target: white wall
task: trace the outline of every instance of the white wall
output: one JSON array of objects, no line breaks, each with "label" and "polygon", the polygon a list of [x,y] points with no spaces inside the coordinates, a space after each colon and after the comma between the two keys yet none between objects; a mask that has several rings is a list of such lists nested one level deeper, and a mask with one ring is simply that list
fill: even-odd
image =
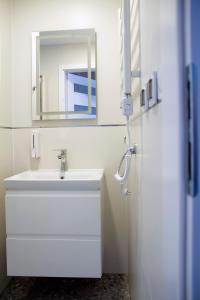
[{"label": "white wall", "polygon": [[[159,71],[159,90],[162,103],[133,122],[134,137],[138,146],[138,153],[133,165],[130,184],[133,195],[129,202],[130,222],[130,245],[129,250],[132,293],[137,300],[182,299],[181,274],[181,228],[182,216],[181,211],[183,202],[181,184],[180,117],[180,96],[178,83],[179,67],[179,55],[177,41],[177,1],[153,0],[141,0],[141,55],[142,85],[146,82],[152,71]],[[97,32],[98,94],[98,124],[120,124],[124,122],[119,109],[119,44],[117,20],[119,1],[96,0],[74,1],[59,0],[55,1],[47,0],[12,0],[12,51],[11,58],[12,64],[10,73],[9,44],[9,0],[0,0],[0,99],[2,107],[2,125],[5,126],[11,123],[9,95],[11,89],[12,109],[12,124],[16,127],[31,127],[31,31],[94,27]],[[100,167],[105,168],[106,181],[105,218],[105,271],[114,272],[125,272],[127,268],[126,201],[122,201],[117,184],[112,177],[123,149],[122,138],[124,134],[124,127],[73,127],[69,128],[48,128],[40,129],[41,137],[42,156],[39,163],[31,161],[29,144],[31,129],[12,129],[13,149],[13,172],[17,173],[29,168],[50,168],[59,166],[52,149],[65,146],[69,152],[69,167],[95,168]],[[0,157],[2,161],[1,166],[0,183],[11,171],[11,135],[9,130],[0,129],[0,135],[2,142]],[[2,223],[1,230],[2,251],[1,258],[5,258],[5,231]],[[3,188],[1,188],[1,222],[4,218]],[[2,259],[0,267],[5,276],[5,259]],[[55,122],[33,124],[56,126]],[[66,122],[58,124],[65,126]]]},{"label": "white wall", "polygon": [[[105,168],[106,189],[104,222],[105,234],[105,249],[104,272],[122,273],[127,272],[127,221],[126,202],[121,199],[118,186],[113,177],[124,149],[123,140],[125,133],[125,126],[112,126],[112,124],[119,125],[125,123],[119,108],[120,96],[120,72],[118,18],[118,9],[121,1],[115,0],[66,0],[59,0],[55,1],[47,0],[13,0],[12,21],[12,104],[13,126],[17,128],[12,130],[13,142],[13,172],[17,173],[32,168],[59,168],[59,163],[52,149],[67,148],[68,152],[68,161],[70,168]],[[31,32],[42,30],[76,29],[78,28],[94,28],[97,33],[97,98],[98,121],[89,121],[89,123],[98,125],[107,124],[107,127],[66,127],[72,123],[76,125],[86,124],[86,121],[61,121],[57,122],[49,121],[32,123],[31,118]],[[41,136],[41,158],[39,162],[32,161],[30,157],[30,137],[32,125],[50,127],[39,129]],[[59,124],[60,128],[53,128]]]},{"label": "white wall", "polygon": [[57,153],[54,149],[67,148],[67,157],[69,168],[103,168],[105,171],[105,188],[104,211],[104,272],[123,273],[127,271],[127,212],[126,201],[120,198],[119,187],[113,175],[116,171],[116,167],[120,157],[124,150],[124,146],[121,141],[125,133],[125,127],[84,127],[82,128],[79,127],[75,128],[47,128],[39,129],[41,141],[41,158],[38,162],[30,158],[30,139],[31,129],[19,129],[13,130],[13,136],[14,172],[15,174],[28,169],[49,168],[60,168],[60,163],[57,158]]},{"label": "white wall", "polygon": [[11,126],[11,91],[10,87],[11,83],[11,59],[10,52],[11,54],[10,43],[11,37],[10,33],[11,21],[10,16],[11,8],[11,4],[9,0],[1,0],[0,3],[0,108],[1,106],[0,113],[0,126]]},{"label": "white wall", "polygon": [[133,132],[135,140],[138,145],[138,153],[133,164],[130,186],[133,195],[129,202],[129,224],[130,228],[129,233],[130,242],[129,253],[130,262],[129,269],[132,298],[139,300],[179,300],[183,299],[184,288],[183,283],[184,269],[183,250],[184,191],[183,187],[184,181],[183,158],[182,144],[183,132],[181,131],[183,118],[183,100],[180,87],[180,69],[181,61],[180,40],[178,8],[178,1],[152,0],[154,1],[140,0],[141,67],[141,85],[144,86],[154,70],[158,72],[159,90],[159,96],[163,102],[133,121]]},{"label": "white wall", "polygon": [[[31,34],[33,31],[48,30],[54,30],[84,28],[94,28],[97,33],[97,75],[98,97],[98,124],[102,124],[123,123],[124,121],[119,110],[120,92],[120,73],[119,42],[118,9],[120,5],[120,0],[105,1],[95,0],[78,0],[74,1],[68,0],[60,0],[56,1],[46,0],[41,1],[37,0],[33,1],[29,0],[13,0],[12,29],[12,100],[13,126],[32,126],[31,115]],[[60,121],[59,124],[66,124]]]},{"label": "white wall", "polygon": [[1,128],[0,131],[0,138],[1,142],[0,153],[0,203],[0,291],[4,288],[7,282],[6,273],[7,275],[6,264],[6,247],[5,243],[6,239],[5,230],[5,210],[4,199],[5,191],[4,184],[3,180],[12,174],[12,158],[11,137],[11,130]]},{"label": "white wall", "polygon": [[11,8],[10,1],[6,0],[0,0],[0,108],[0,139],[1,143],[0,152],[0,292],[4,287],[7,282],[6,273],[6,265],[5,232],[5,221],[4,198],[4,186],[3,182],[4,178],[11,174],[12,153],[11,146],[11,130],[5,127],[10,126],[11,122],[11,107],[10,88],[11,80],[10,65],[11,67],[10,60],[10,12]]}]

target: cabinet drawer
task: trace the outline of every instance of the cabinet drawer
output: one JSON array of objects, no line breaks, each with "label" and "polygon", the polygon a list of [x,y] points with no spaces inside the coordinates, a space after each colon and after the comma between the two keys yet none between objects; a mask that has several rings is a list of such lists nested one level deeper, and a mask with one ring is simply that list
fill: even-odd
[{"label": "cabinet drawer", "polygon": [[101,243],[100,239],[88,240],[51,239],[7,238],[7,272],[8,276],[32,276],[65,277],[85,277],[98,278],[102,276],[101,253]]},{"label": "cabinet drawer", "polygon": [[22,193],[6,193],[6,227],[7,235],[88,235],[94,235],[96,236],[101,235],[101,207],[100,192],[96,191],[91,193],[90,192],[82,191],[83,192],[72,193],[68,192],[57,194],[33,193],[28,194]]}]

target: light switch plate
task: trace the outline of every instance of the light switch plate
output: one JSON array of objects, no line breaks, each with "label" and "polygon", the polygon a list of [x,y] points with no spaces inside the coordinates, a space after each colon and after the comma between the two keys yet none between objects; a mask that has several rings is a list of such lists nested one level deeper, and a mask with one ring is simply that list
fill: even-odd
[{"label": "light switch plate", "polygon": [[154,106],[158,103],[158,89],[157,78],[157,74],[158,73],[154,72],[153,71],[152,78],[150,78],[147,84],[146,89],[146,93],[147,93],[146,95],[148,104],[148,108],[150,108]]},{"label": "light switch plate", "polygon": [[144,112],[148,110],[148,103],[146,94],[146,90],[144,89],[142,89],[140,93],[140,106],[142,111]]}]

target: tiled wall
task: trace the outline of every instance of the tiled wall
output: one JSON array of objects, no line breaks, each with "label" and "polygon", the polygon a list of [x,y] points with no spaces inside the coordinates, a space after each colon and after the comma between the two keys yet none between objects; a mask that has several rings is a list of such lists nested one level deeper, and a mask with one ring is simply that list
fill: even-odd
[{"label": "tiled wall", "polygon": [[12,156],[11,141],[12,143],[11,136],[11,130],[7,129],[0,129],[0,138],[1,142],[0,153],[0,259],[0,291],[5,285],[7,281],[6,274],[6,255],[5,234],[5,204],[4,200],[5,192],[4,184],[3,180],[12,174]]},{"label": "tiled wall", "polygon": [[12,170],[12,160],[11,137],[11,131],[5,127],[10,126],[11,122],[11,100],[10,85],[11,81],[10,72],[10,24],[10,14],[11,8],[10,1],[0,0],[0,291],[5,285],[7,281],[6,275],[6,271],[5,234],[5,220],[4,197],[4,186],[3,179],[11,174]]},{"label": "tiled wall", "polygon": [[4,0],[0,0],[0,108],[1,106],[0,113],[0,126],[11,126],[11,46],[10,48],[11,42],[11,14],[11,4],[10,0],[8,1]]},{"label": "tiled wall", "polygon": [[[125,126],[111,126],[114,125],[122,125],[124,121],[119,108],[120,102],[120,74],[118,10],[120,6],[120,0],[81,0],[73,1],[59,0],[55,1],[45,0],[41,1],[13,0],[12,19],[12,118],[13,125],[16,129],[12,129],[13,147],[13,173],[17,173],[27,169],[50,168],[59,168],[59,163],[53,149],[67,148],[69,168],[105,168],[105,175],[106,191],[104,217],[104,245],[105,251],[104,272],[126,273],[128,260],[127,253],[127,202],[121,199],[118,183],[113,178],[124,149],[123,138],[125,134]],[[97,121],[58,121],[32,122],[31,116],[31,31],[70,29],[76,29],[79,28],[94,28],[97,34]],[[37,161],[32,160],[30,154],[30,138],[32,126],[37,127],[48,127],[39,129],[41,144],[41,159]],[[88,123],[93,127],[86,127]],[[109,126],[102,127],[102,123]]]},{"label": "tiled wall", "polygon": [[139,10],[135,11],[136,16],[139,12],[141,72],[141,85],[143,89],[154,71],[158,72],[158,88],[160,103],[149,111],[139,115],[132,119],[134,140],[137,145],[137,155],[133,161],[130,182],[130,187],[132,194],[129,203],[129,269],[131,288],[133,299],[141,300],[148,299],[161,300],[174,299],[178,300],[184,298],[182,294],[183,258],[183,237],[182,233],[184,214],[184,169],[182,141],[183,135],[182,128],[184,100],[181,96],[180,84],[181,78],[180,70],[181,62],[179,20],[179,10],[177,1],[140,0],[133,3],[139,3]]},{"label": "tiled wall", "polygon": [[[45,0],[42,1],[38,0],[31,1],[23,0],[13,0],[12,25],[12,116],[13,126],[32,126],[31,115],[31,98],[32,94],[31,85],[31,35],[33,31],[90,28],[94,28],[97,34],[97,110],[98,118],[97,122],[90,122],[88,123],[109,124],[124,123],[119,107],[120,97],[120,61],[118,11],[120,4],[119,0],[104,1],[94,0],[75,0],[77,1],[69,0],[66,1],[62,0],[55,1]],[[52,127],[58,124],[66,127],[66,121],[54,122],[46,122],[44,123],[34,123],[34,125],[48,126]],[[73,124],[81,124],[84,122],[72,121]],[[67,124],[71,124],[69,120]]]},{"label": "tiled wall", "polygon": [[124,146],[122,142],[122,138],[125,133],[125,127],[85,127],[81,128],[47,128],[39,129],[41,144],[41,159],[37,161],[30,158],[30,141],[31,129],[19,129],[13,130],[13,148],[14,174],[29,169],[44,169],[48,168],[57,169],[61,166],[57,158],[57,153],[53,150],[61,148],[67,149],[67,159],[69,168],[80,168],[84,169],[91,168],[103,168],[105,172],[105,188],[104,211],[103,220],[104,218],[104,272],[117,272],[123,273],[127,271],[127,212],[126,201],[123,200],[120,195],[119,187],[114,177],[119,160],[124,150]]}]

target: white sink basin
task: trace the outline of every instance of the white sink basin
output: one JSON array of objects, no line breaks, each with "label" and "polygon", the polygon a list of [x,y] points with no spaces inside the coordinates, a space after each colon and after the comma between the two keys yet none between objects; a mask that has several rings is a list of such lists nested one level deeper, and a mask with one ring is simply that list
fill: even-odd
[{"label": "white sink basin", "polygon": [[103,175],[103,169],[71,169],[65,172],[65,178],[60,180],[60,174],[59,170],[47,170],[31,171],[27,171],[5,179],[5,184],[6,188],[14,190],[19,189],[28,190],[32,189],[43,190],[96,190],[100,189],[101,182]]}]

